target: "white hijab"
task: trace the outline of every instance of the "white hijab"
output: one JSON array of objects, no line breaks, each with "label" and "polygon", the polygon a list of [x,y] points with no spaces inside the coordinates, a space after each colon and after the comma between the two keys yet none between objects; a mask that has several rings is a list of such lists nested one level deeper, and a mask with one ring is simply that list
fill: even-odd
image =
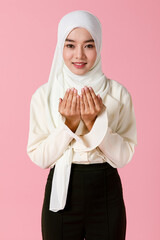
[{"label": "white hijab", "polygon": [[[74,87],[77,89],[79,94],[81,93],[81,89],[85,86],[91,86],[97,95],[100,94],[103,101],[106,96],[109,88],[109,83],[106,77],[103,73],[101,67],[101,58],[102,36],[101,26],[100,22],[97,17],[96,17],[89,12],[81,10],[77,10],[69,13],[63,17],[59,23],[58,28],[58,39],[52,64],[48,82],[46,108],[46,113],[50,131],[57,127],[60,127],[64,119],[58,111],[59,102],[59,98],[63,98],[66,90],[69,88]],[[86,28],[94,39],[97,53],[97,57],[95,62],[93,66],[90,71],[83,75],[77,75],[71,72],[64,62],[63,57],[63,49],[65,40],[68,35],[73,29],[79,27]],[[81,137],[77,135],[77,140],[81,142],[78,146],[70,144],[67,150],[64,152],[63,156],[56,161],[52,183],[52,186],[50,202],[50,210],[55,212],[65,207],[69,181],[71,166],[73,155],[73,148],[79,151],[89,151],[95,148],[97,146],[87,146],[82,143],[87,142],[87,134]],[[97,136],[97,144],[101,141],[105,134],[105,130],[100,131],[99,138]],[[81,120],[80,124],[83,128],[83,123]],[[107,121],[106,126],[107,128]]]}]

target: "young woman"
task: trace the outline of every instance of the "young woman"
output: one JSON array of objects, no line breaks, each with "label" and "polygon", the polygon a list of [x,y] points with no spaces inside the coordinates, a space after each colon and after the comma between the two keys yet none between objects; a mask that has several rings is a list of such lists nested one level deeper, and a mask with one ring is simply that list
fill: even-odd
[{"label": "young woman", "polygon": [[42,214],[42,232],[43,240],[87,240],[124,240],[126,231],[126,214],[121,181],[117,169],[127,164],[131,159],[134,153],[134,149],[137,144],[137,136],[135,116],[131,96],[125,87],[121,84],[114,80],[107,78],[102,71],[101,66],[101,58],[102,36],[100,20],[89,12],[80,10],[71,12],[64,16],[59,23],[58,28],[58,37],[54,57],[48,82],[39,87],[32,96],[30,108],[30,125],[27,152],[31,160],[36,164],[42,168],[50,168],[46,184]]}]

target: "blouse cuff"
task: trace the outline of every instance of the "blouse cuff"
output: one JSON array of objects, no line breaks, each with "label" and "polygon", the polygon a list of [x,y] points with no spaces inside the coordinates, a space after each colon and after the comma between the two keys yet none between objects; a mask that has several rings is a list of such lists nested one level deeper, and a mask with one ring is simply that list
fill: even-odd
[{"label": "blouse cuff", "polygon": [[[64,117],[62,123],[63,127],[68,133],[71,136],[76,140],[76,142],[74,146],[74,148],[80,151],[90,151],[96,148],[101,143],[107,132],[108,126],[108,121],[107,110],[105,106],[103,106],[103,108],[100,114],[101,115],[98,115],[90,132],[84,135],[77,135],[79,131],[79,126],[74,134],[64,122]],[[103,126],[103,128],[101,127],[99,126]]]},{"label": "blouse cuff", "polygon": [[[108,127],[108,119],[106,106],[105,108],[104,106],[100,114],[101,115],[98,115],[90,132],[86,134],[81,136],[76,136],[78,137],[78,141],[76,142],[75,149],[81,151],[90,151],[94,149],[101,143],[103,139],[106,134]],[[103,126],[103,128],[101,127],[99,126]]]},{"label": "blouse cuff", "polygon": [[73,138],[77,141],[80,141],[80,139],[78,135],[76,133],[77,133],[77,129],[75,133],[73,131],[72,133],[71,129],[65,124],[64,117],[63,120],[61,124],[62,124],[62,128]]}]

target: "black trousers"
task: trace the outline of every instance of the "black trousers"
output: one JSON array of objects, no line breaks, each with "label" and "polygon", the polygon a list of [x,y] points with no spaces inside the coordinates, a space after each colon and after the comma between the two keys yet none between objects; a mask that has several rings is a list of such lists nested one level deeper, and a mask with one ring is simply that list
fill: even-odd
[{"label": "black trousers", "polygon": [[54,170],[54,166],[50,171],[47,179],[42,210],[42,234],[43,240],[116,240],[125,240],[126,228],[126,212],[123,198],[123,194],[121,180],[117,170],[106,162],[86,165],[88,164],[78,164],[72,163],[70,179],[66,204],[64,209],[60,210],[57,212],[53,212],[49,210],[49,206],[51,187]]}]

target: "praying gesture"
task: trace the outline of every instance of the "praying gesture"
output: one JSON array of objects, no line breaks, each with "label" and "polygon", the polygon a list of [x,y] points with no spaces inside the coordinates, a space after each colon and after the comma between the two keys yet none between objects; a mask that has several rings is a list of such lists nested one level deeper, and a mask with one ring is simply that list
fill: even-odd
[{"label": "praying gesture", "polygon": [[96,118],[101,111],[103,106],[102,98],[98,95],[97,97],[96,95],[91,87],[84,87],[81,91],[81,95],[79,96],[76,89],[72,88],[67,90],[63,99],[63,101],[60,97],[59,107],[59,111],[66,119],[65,124],[74,132],[75,132],[78,126],[81,119],[84,123],[89,131],[90,131],[96,119]]}]

